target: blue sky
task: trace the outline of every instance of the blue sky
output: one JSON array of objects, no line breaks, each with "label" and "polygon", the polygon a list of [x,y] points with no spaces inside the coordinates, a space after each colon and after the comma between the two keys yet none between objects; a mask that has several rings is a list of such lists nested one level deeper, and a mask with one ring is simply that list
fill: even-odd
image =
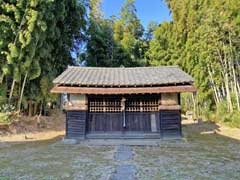
[{"label": "blue sky", "polygon": [[[145,28],[146,28],[149,21],[155,21],[159,23],[160,23],[163,21],[169,21],[171,20],[171,16],[168,7],[164,4],[163,0],[135,0],[135,3],[137,11],[138,18],[142,21],[141,22]],[[110,17],[112,15],[117,15],[118,17],[120,10],[121,6],[124,4],[125,0],[102,0],[102,9],[106,18]]]}]

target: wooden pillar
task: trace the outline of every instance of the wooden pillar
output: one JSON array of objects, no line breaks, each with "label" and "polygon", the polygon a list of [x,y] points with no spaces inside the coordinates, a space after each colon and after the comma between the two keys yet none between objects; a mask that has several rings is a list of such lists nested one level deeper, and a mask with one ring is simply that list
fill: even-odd
[{"label": "wooden pillar", "polygon": [[69,139],[83,139],[85,138],[86,130],[88,104],[88,100],[86,95],[74,94],[70,94],[69,102],[68,103],[66,107],[66,138]]},{"label": "wooden pillar", "polygon": [[165,137],[173,135],[176,136],[182,136],[181,116],[181,109],[179,103],[180,105],[180,97],[178,93],[162,93],[161,96],[161,104],[159,105],[159,109],[160,127],[160,131],[161,137]]},{"label": "wooden pillar", "polygon": [[178,93],[178,105],[181,105],[181,95],[182,94]]}]

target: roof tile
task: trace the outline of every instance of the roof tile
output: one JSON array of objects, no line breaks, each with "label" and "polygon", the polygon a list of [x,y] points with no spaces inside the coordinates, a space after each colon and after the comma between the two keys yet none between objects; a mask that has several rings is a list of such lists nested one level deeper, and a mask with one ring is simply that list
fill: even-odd
[{"label": "roof tile", "polygon": [[176,66],[168,66],[148,67],[122,68],[110,68],[88,67],[78,67],[70,66],[60,75],[52,83],[59,84],[64,84],[84,86],[142,86],[163,85],[179,83],[193,83],[194,79],[189,75]]}]

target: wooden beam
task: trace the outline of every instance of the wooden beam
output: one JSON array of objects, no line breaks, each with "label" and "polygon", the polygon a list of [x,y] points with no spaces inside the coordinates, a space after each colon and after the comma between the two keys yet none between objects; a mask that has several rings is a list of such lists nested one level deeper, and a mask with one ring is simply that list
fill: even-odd
[{"label": "wooden beam", "polygon": [[195,86],[188,85],[184,85],[186,86],[176,86],[156,87],[142,87],[122,88],[117,88],[89,87],[78,87],[58,86],[54,86],[56,87],[52,88],[51,93],[61,93],[80,94],[109,94],[107,95],[114,94],[132,94],[151,93],[163,93],[170,92],[168,93],[185,92],[197,92],[197,88],[193,87]]},{"label": "wooden beam", "polygon": [[160,105],[159,108],[159,110],[180,110],[181,108],[181,106],[179,105]]}]

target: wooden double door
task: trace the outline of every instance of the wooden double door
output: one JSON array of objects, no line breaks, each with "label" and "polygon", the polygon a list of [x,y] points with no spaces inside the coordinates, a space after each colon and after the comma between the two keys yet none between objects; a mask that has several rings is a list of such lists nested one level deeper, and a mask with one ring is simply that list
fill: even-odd
[{"label": "wooden double door", "polygon": [[99,96],[97,97],[90,97],[88,100],[89,104],[88,108],[87,129],[88,132],[155,132],[159,131],[160,127],[159,119],[158,106],[158,96],[141,96],[124,96],[126,97],[118,96]]},{"label": "wooden double door", "polygon": [[[118,113],[88,113],[87,128],[88,133],[108,133],[121,132],[119,133],[128,132],[135,133],[139,132],[150,133],[156,133],[154,132],[160,133],[162,137],[172,135],[177,136],[182,134],[181,129],[182,131],[181,122],[181,112],[178,110],[163,110],[159,112],[125,112],[125,114],[120,112]],[[124,115],[125,117],[125,123],[124,120]]]},{"label": "wooden double door", "polygon": [[158,112],[119,112],[117,113],[88,113],[88,117],[87,130],[89,132],[158,132],[160,128],[160,126]]}]

